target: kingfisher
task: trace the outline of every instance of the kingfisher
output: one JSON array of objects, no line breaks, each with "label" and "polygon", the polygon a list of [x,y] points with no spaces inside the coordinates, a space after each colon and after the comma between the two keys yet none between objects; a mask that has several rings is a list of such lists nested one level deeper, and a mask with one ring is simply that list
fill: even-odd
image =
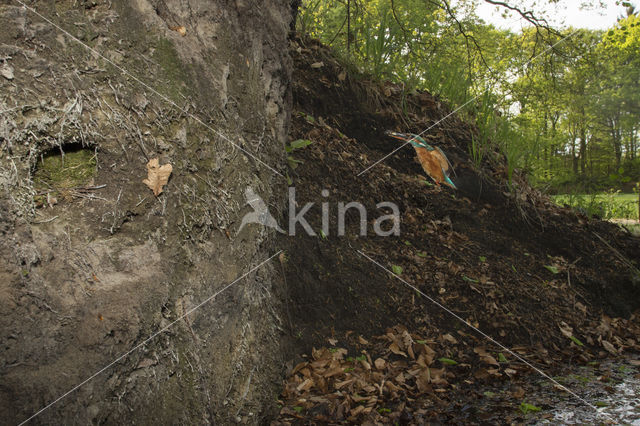
[{"label": "kingfisher", "polygon": [[443,183],[454,189],[458,189],[449,177],[452,166],[445,154],[438,146],[434,147],[430,145],[419,135],[407,133],[400,133],[386,130],[385,134],[396,139],[411,143],[415,150],[422,168],[433,180],[438,186]]}]

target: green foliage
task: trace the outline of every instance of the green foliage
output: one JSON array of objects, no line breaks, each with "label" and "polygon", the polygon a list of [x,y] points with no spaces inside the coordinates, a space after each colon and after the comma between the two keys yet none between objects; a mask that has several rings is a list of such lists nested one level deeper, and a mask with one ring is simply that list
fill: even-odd
[{"label": "green foliage", "polygon": [[497,149],[503,153],[507,163],[507,176],[510,184],[515,169],[530,173],[532,183],[542,187],[589,190],[620,189],[640,180],[640,59],[640,18],[636,15],[627,16],[606,32],[570,28],[555,32],[542,28],[529,28],[517,33],[497,29],[484,23],[472,13],[473,2],[465,0],[445,3],[417,0],[370,0],[366,1],[324,0],[306,0],[299,15],[298,28],[330,45],[345,64],[361,73],[402,83],[407,94],[414,89],[425,89],[448,102],[452,109],[460,107],[458,113],[475,122],[478,131],[469,142],[469,155],[478,167],[489,159],[488,153]]},{"label": "green foliage", "polygon": [[584,344],[577,338],[573,336],[570,336],[570,338],[576,345],[580,346],[584,346]]},{"label": "green foliage", "polygon": [[309,140],[299,139],[292,142],[285,148],[286,152],[290,153],[297,149],[300,149],[305,147],[311,144],[313,142]]},{"label": "green foliage", "polygon": [[453,22],[446,19],[446,15],[440,4],[418,0],[406,0],[390,2],[386,0],[370,0],[366,2],[352,2],[347,15],[347,2],[327,0],[323,1],[306,1],[299,15],[298,28],[332,46],[338,55],[362,72],[404,83],[407,88],[428,87],[433,93],[452,95],[448,98],[460,101],[465,99],[469,82],[466,64],[457,58],[465,56],[465,43],[456,30]]},{"label": "green foliage", "polygon": [[[289,145],[285,147],[286,153],[292,153],[296,150],[302,149],[310,145],[313,141],[302,139],[297,139],[299,140],[292,141]],[[304,163],[302,160],[295,159],[292,155],[288,155],[287,158],[290,167],[293,169],[297,168],[298,165]]]},{"label": "green foliage", "polygon": [[397,275],[401,275],[403,271],[403,268],[400,266],[396,265],[392,265],[392,272]]},{"label": "green foliage", "polygon": [[590,217],[597,216],[604,219],[638,219],[638,193],[624,194],[619,191],[609,191],[601,193],[585,194],[569,194],[554,196],[553,199],[558,205],[567,205]]},{"label": "green foliage", "polygon": [[522,402],[520,406],[520,410],[523,414],[527,414],[533,412],[537,412],[541,411],[541,408],[531,404],[524,402]]}]

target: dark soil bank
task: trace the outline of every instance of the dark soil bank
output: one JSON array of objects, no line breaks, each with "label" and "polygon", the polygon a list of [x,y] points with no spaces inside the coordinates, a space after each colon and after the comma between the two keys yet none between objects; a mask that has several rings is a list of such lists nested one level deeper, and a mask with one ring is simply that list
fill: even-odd
[{"label": "dark soil bank", "polygon": [[[306,216],[317,236],[308,236],[299,226],[297,238],[282,237],[288,258],[285,265],[293,334],[308,357],[290,371],[282,398],[281,422],[324,421],[422,423],[428,421],[500,421],[518,420],[499,411],[479,415],[481,388],[497,380],[514,384],[534,370],[522,360],[552,372],[562,371],[563,367],[640,349],[638,317],[632,315],[640,306],[637,265],[640,253],[640,240],[611,224],[586,218],[552,204],[516,174],[510,192],[502,157],[492,152],[482,164],[473,164],[466,152],[475,129],[452,115],[424,136],[447,153],[457,172],[453,179],[459,189],[433,186],[415,159],[414,150],[408,146],[360,176],[361,171],[396,148],[398,142],[383,135],[386,129],[419,133],[449,113],[445,104],[426,93],[403,94],[401,87],[376,83],[346,73],[325,48],[312,41],[299,39],[294,46],[294,108],[289,140],[310,140],[308,147],[293,151],[293,158],[300,162],[292,173],[298,206],[315,203]],[[384,200],[398,204],[401,215],[401,235],[381,237],[374,234],[373,222],[385,212],[375,206]],[[346,214],[346,236],[336,236],[337,202],[362,202],[369,212],[367,237],[359,236],[360,217],[356,209]],[[322,202],[328,203],[332,226],[329,233],[322,234]],[[475,326],[512,350],[521,360],[468,327]],[[516,394],[517,407],[524,396]]]}]

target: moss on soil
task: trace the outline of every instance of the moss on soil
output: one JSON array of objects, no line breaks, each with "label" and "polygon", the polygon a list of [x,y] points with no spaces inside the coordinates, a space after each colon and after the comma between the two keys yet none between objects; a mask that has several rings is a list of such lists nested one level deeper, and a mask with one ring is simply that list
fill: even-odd
[{"label": "moss on soil", "polygon": [[174,101],[178,101],[188,94],[182,92],[186,92],[189,86],[187,84],[188,79],[186,71],[183,66],[173,45],[169,40],[160,37],[155,45],[155,49],[153,54],[153,58],[160,66],[163,72],[163,81],[166,85],[165,90],[160,91]]},{"label": "moss on soil", "polygon": [[59,153],[50,153],[42,156],[40,161],[38,161],[33,178],[36,189],[46,191],[50,190],[61,191],[69,190],[76,187],[87,185],[95,175],[97,170],[97,163],[95,154],[92,150],[86,149],[77,149],[63,154]]}]

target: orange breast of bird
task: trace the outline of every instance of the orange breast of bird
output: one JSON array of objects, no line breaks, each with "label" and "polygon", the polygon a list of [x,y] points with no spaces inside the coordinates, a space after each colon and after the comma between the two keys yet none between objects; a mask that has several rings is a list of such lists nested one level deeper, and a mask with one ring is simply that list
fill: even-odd
[{"label": "orange breast of bird", "polygon": [[435,149],[435,150],[430,153],[437,158],[442,170],[448,175],[449,170],[450,166],[448,161],[443,152],[438,148]]},{"label": "orange breast of bird", "polygon": [[[424,148],[416,148],[416,152],[420,163],[424,171],[435,181],[439,184],[445,180],[443,172],[443,167],[441,161],[440,156],[436,155],[437,151],[429,151]],[[448,169],[448,164],[446,164],[446,159],[443,159],[447,167]]]}]

